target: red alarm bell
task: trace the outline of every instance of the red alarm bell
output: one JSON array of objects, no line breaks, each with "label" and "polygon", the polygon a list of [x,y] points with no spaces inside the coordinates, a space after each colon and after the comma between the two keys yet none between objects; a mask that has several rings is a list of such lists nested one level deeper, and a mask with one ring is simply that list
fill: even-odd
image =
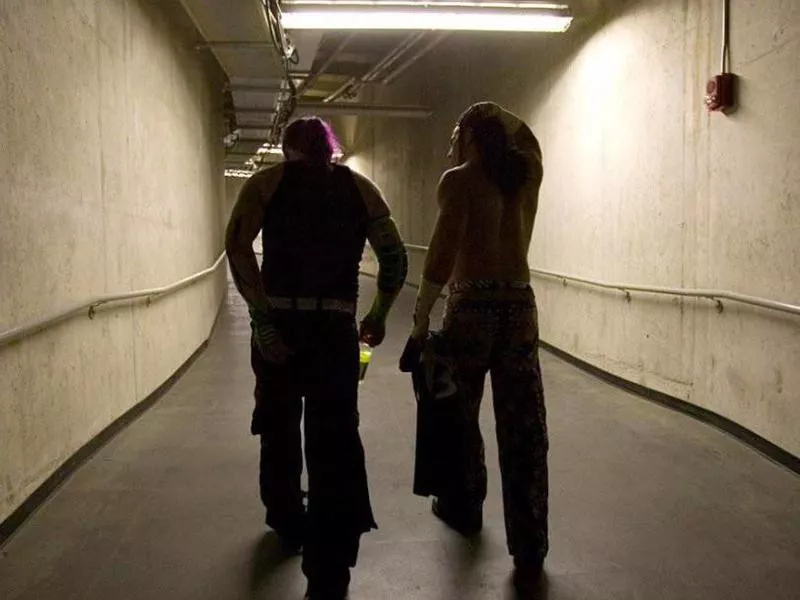
[{"label": "red alarm bell", "polygon": [[729,18],[730,0],[722,0],[722,14],[723,24],[722,31],[721,74],[714,77],[707,82],[706,89],[705,104],[709,111],[719,111],[726,113],[735,108],[736,102],[736,77],[730,70],[730,22]]},{"label": "red alarm bell", "polygon": [[714,77],[707,82],[706,89],[705,103],[709,111],[719,111],[726,112],[735,106],[735,75],[732,73],[724,73]]}]

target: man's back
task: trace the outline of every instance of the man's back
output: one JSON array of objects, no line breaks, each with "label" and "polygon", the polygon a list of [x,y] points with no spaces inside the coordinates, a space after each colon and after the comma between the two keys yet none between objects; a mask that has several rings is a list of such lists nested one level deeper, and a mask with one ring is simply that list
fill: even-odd
[{"label": "man's back", "polygon": [[[485,120],[492,131],[478,133],[468,126],[464,132],[457,126],[451,140],[451,155],[460,165],[444,173],[437,188],[437,200],[440,209],[423,272],[423,279],[440,286],[454,280],[530,281],[527,254],[530,245],[543,171],[540,145],[529,127],[512,114],[486,102],[490,113]],[[488,144],[481,135],[494,137]]]},{"label": "man's back", "polygon": [[315,165],[300,160],[284,163],[281,179],[264,212],[263,225],[263,256],[262,273],[265,290],[273,296],[324,297],[355,301],[358,290],[358,268],[367,235],[368,211],[349,168],[337,165]]},{"label": "man's back", "polygon": [[504,197],[496,185],[489,180],[479,164],[465,164],[451,171],[463,196],[462,207],[467,213],[466,229],[451,279],[458,280],[485,279],[499,281],[529,281],[529,270],[527,256],[532,234],[541,179],[541,167],[533,170],[532,177],[514,197]]}]

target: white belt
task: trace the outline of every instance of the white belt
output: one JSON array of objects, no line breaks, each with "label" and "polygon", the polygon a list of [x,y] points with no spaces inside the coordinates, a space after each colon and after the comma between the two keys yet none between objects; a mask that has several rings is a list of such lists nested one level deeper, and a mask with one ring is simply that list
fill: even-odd
[{"label": "white belt", "polygon": [[283,310],[292,310],[311,311],[322,310],[343,312],[351,315],[355,315],[356,309],[356,303],[337,299],[329,298],[293,297],[282,297],[268,296],[267,300],[273,308]]}]

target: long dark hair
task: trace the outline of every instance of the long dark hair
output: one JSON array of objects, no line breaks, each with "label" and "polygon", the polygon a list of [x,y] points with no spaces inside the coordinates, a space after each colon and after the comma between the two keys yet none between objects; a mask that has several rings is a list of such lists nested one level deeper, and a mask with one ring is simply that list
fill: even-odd
[{"label": "long dark hair", "polygon": [[282,148],[285,156],[288,148],[302,153],[310,162],[325,164],[329,164],[334,153],[340,150],[340,145],[330,125],[322,119],[316,116],[310,116],[297,119],[290,123],[286,128],[283,135]]},{"label": "long dark hair", "polygon": [[479,111],[468,111],[459,119],[460,137],[465,129],[471,130],[478,153],[487,176],[499,189],[506,198],[514,197],[531,177],[529,160],[511,142],[502,122],[498,117],[482,115]]}]

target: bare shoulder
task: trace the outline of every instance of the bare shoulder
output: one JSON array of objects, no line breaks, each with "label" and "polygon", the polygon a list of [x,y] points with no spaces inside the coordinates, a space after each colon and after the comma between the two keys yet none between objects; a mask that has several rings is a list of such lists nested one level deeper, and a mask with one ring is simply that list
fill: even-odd
[{"label": "bare shoulder", "polygon": [[375,183],[367,177],[356,171],[350,169],[357,188],[360,193],[366,207],[370,220],[373,220],[390,214],[390,210],[381,191]]},{"label": "bare shoulder", "polygon": [[440,207],[453,207],[462,203],[465,196],[462,192],[469,184],[470,179],[474,177],[467,165],[460,165],[444,172],[440,178],[437,189],[437,196]]},{"label": "bare shoulder", "polygon": [[279,163],[259,171],[250,177],[242,188],[243,193],[246,191],[251,194],[255,193],[267,200],[274,192],[283,177],[284,169],[284,163]]}]

